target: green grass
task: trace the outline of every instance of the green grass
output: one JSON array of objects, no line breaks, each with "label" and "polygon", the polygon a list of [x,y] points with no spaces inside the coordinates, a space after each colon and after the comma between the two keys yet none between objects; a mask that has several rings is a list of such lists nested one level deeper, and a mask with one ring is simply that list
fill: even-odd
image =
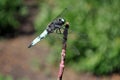
[{"label": "green grass", "polygon": [[10,76],[4,76],[0,74],[0,80],[12,80],[14,79]]},{"label": "green grass", "polygon": [[14,32],[17,32],[18,27],[19,29],[20,23],[18,18],[25,17],[27,14],[27,9],[23,4],[22,0],[10,0],[12,1],[8,0],[0,0],[0,37],[7,35],[14,34]]}]

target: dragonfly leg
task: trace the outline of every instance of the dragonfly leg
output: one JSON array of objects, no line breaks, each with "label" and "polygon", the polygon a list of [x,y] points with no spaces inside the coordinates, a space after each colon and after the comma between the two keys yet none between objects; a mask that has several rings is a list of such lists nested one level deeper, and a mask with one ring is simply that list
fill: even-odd
[{"label": "dragonfly leg", "polygon": [[60,27],[58,30],[59,30],[60,34],[62,34]]},{"label": "dragonfly leg", "polygon": [[61,34],[63,33],[61,31],[59,27],[57,30],[56,28],[56,33]]},{"label": "dragonfly leg", "polygon": [[58,33],[58,29],[56,29],[56,33]]}]

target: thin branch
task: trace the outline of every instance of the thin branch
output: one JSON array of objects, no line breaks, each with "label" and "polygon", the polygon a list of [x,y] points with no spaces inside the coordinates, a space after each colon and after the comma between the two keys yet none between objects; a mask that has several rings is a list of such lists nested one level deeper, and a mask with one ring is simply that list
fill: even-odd
[{"label": "thin branch", "polygon": [[69,25],[69,24],[68,21],[65,25],[65,28],[63,34],[63,41],[62,45],[63,43],[61,55],[61,60],[59,69],[58,78],[57,80],[62,80],[63,72],[64,72],[64,68],[65,64],[64,66],[65,60],[66,51],[67,43],[66,45],[68,33]]}]

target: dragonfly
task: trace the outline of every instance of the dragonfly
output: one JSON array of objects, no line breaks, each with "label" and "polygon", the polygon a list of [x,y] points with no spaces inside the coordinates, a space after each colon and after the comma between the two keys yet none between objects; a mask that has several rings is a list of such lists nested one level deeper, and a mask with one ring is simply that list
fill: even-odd
[{"label": "dragonfly", "polygon": [[35,45],[40,41],[45,38],[48,34],[53,33],[55,30],[57,34],[58,30],[60,34],[61,32],[61,28],[62,30],[64,23],[65,25],[66,20],[64,18],[60,17],[66,10],[68,8],[65,8],[54,20],[50,22],[44,31],[32,41],[28,47],[29,48],[30,48]]}]

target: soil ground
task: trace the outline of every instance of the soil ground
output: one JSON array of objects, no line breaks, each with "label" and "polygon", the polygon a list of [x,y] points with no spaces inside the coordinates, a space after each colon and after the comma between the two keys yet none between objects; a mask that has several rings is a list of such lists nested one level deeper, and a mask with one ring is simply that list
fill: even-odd
[{"label": "soil ground", "polygon": [[[58,66],[51,66],[48,64],[47,63],[46,58],[48,57],[50,50],[50,48],[45,40],[41,41],[40,43],[35,46],[31,48],[27,48],[28,44],[32,41],[31,40],[35,38],[35,36],[31,35],[33,36],[20,36],[12,39],[2,40],[0,42],[0,73],[6,75],[11,75],[14,79],[15,80],[23,80],[24,77],[27,80],[56,80],[58,71]],[[66,67],[64,72],[63,79],[64,80],[120,80],[120,75],[118,74],[114,74],[110,76],[107,76],[97,77],[89,73],[85,73],[81,74],[76,73],[72,70]]]}]

